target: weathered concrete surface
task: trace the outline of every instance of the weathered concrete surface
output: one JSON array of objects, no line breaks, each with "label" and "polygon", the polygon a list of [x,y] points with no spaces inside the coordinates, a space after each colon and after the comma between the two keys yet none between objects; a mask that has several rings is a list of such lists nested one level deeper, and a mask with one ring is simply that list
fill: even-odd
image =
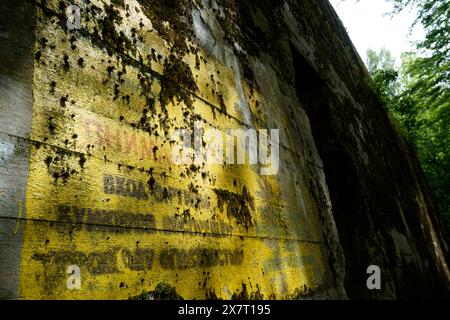
[{"label": "weathered concrete surface", "polygon": [[21,224],[26,213],[26,192],[29,156],[29,141],[31,125],[32,100],[33,61],[35,10],[33,5],[25,1],[1,1],[0,10],[2,17],[0,21],[0,40],[2,44],[2,50],[0,50],[0,298],[19,297],[19,291],[22,242],[22,231]]},{"label": "weathered concrete surface", "polygon": [[[81,9],[81,30],[67,30],[65,14],[69,1],[37,0],[27,7],[33,14],[14,14],[5,23],[6,34],[24,32],[13,27],[25,22],[35,30],[27,35],[34,52],[13,42],[6,53],[18,50],[26,62],[21,80],[10,76],[11,70],[2,60],[0,109],[6,112],[1,116],[2,178],[8,200],[1,204],[2,235],[0,249],[2,262],[0,287],[3,298],[122,299],[155,289],[160,282],[172,286],[182,298],[347,298],[404,298],[418,296],[441,296],[448,291],[448,249],[415,157],[409,152],[368,87],[367,75],[337,18],[327,1],[227,1],[219,4],[213,1],[96,0],[77,2]],[[275,175],[260,175],[261,165],[178,165],[172,160],[173,143],[169,140],[177,128],[192,130],[196,120],[206,128],[229,129],[280,129],[280,171]],[[383,290],[371,291],[366,288],[366,268],[375,263],[382,268]],[[73,264],[81,268],[81,289],[69,289],[67,268]],[[7,3],[5,8],[15,13],[18,5]],[[21,100],[24,111],[19,112],[12,106]]]}]

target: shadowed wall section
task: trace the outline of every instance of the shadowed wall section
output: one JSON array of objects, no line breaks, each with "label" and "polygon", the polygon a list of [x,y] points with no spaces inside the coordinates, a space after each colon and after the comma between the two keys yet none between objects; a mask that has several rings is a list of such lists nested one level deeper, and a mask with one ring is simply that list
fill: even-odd
[{"label": "shadowed wall section", "polygon": [[3,45],[0,54],[0,299],[18,297],[19,291],[18,285],[20,282],[23,222],[25,217],[26,207],[25,196],[27,183],[32,104],[33,60],[35,12],[34,5],[26,1],[1,1],[0,10],[2,17],[0,24],[0,39]]}]

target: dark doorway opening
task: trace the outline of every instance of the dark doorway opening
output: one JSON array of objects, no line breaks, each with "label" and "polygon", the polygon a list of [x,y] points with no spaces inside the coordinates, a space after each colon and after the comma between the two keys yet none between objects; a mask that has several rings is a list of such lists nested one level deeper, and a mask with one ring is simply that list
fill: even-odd
[{"label": "dark doorway opening", "polygon": [[369,227],[366,217],[362,214],[361,205],[364,201],[360,196],[361,189],[356,168],[350,156],[345,150],[345,146],[333,122],[343,117],[333,116],[334,110],[331,103],[331,93],[326,83],[318,73],[300,53],[291,44],[295,80],[294,84],[299,101],[307,113],[315,143],[323,162],[326,180],[332,203],[333,216],[336,224],[341,244],[343,248],[346,262],[344,286],[349,297],[354,299],[369,298],[366,283],[367,277],[365,273],[368,259],[367,246],[365,234]]}]

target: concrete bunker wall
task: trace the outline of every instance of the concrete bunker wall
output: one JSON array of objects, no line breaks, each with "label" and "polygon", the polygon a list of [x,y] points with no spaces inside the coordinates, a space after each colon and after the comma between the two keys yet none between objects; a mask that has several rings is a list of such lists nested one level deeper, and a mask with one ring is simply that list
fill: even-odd
[{"label": "concrete bunker wall", "polygon": [[[348,138],[339,129],[337,139],[353,139],[345,153],[359,166],[378,169],[366,147],[373,136],[382,133],[373,124],[378,121],[389,127],[385,114],[369,93],[364,71],[332,9],[326,1],[232,1],[220,4],[215,1],[90,0],[77,3],[81,10],[81,28],[68,29],[66,12],[69,0],[4,1],[1,8],[11,13],[2,26],[9,40],[1,62],[1,178],[0,295],[4,298],[105,298],[124,299],[168,285],[184,298],[270,298],[274,299],[310,297],[342,298],[359,294],[371,297],[375,295],[360,288],[366,284],[360,269],[372,264],[403,266],[396,260],[407,251],[414,270],[417,265],[434,281],[446,273],[445,253],[438,223],[431,220],[424,230],[413,229],[432,214],[427,198],[421,191],[424,186],[417,183],[390,214],[400,217],[409,200],[416,199],[418,205],[412,208],[408,235],[403,227],[377,220],[379,206],[373,208],[370,228],[362,225],[361,230],[397,249],[393,254],[372,243],[357,251],[371,249],[368,255],[345,262],[344,253],[351,252],[351,238],[346,238],[345,220],[332,210],[334,191],[347,184],[331,185],[347,177],[330,179],[334,171],[327,171],[328,155],[317,129],[321,122],[311,110],[315,97],[305,97],[299,79],[308,84],[310,77],[301,58],[324,80],[313,86],[329,91],[330,103],[344,111],[344,115],[330,114],[330,122],[351,122]],[[174,164],[171,137],[177,128],[192,131],[195,123],[224,132],[228,129],[280,129],[280,167],[276,175],[261,175],[261,165]],[[408,295],[398,275],[388,275],[392,284],[378,294],[381,298]],[[74,290],[67,285],[69,267],[75,265],[81,270],[81,287]],[[412,245],[412,236],[437,239],[438,249]],[[390,234],[377,238],[376,230],[389,225]],[[417,169],[406,170],[405,175],[414,179]],[[367,179],[358,172],[351,179],[357,181]],[[407,161],[401,151],[391,157]],[[359,276],[350,279],[348,269]],[[25,41],[10,41],[22,37]]]}]

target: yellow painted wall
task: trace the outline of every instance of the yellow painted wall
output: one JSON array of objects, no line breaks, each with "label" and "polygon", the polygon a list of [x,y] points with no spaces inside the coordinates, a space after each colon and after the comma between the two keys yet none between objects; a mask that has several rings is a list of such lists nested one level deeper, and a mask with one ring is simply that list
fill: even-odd
[{"label": "yellow painted wall", "polygon": [[[243,114],[235,106],[239,101],[234,71],[207,53],[193,42],[188,44],[199,50],[181,57],[189,66],[198,88],[196,92],[188,93],[193,105],[175,100],[163,106],[159,98],[162,86],[160,75],[164,73],[164,59],[170,59],[169,45],[158,35],[142,12],[119,10],[124,20],[117,27],[127,34],[141,22],[145,25],[136,32],[141,38],[135,45],[139,53],[128,51],[111,56],[87,35],[95,36],[96,20],[83,21],[83,31],[67,32],[53,13],[60,12],[57,1],[48,1],[45,5],[37,4],[35,53],[40,52],[34,64],[32,117],[30,140],[29,173],[26,191],[26,219],[19,223],[24,232],[20,268],[20,297],[27,299],[122,299],[152,290],[161,282],[169,284],[184,298],[202,299],[212,294],[219,298],[228,299],[246,289],[249,295],[280,299],[287,298],[316,289],[329,281],[328,254],[325,250],[317,200],[307,181],[308,174],[303,156],[295,150],[297,142],[290,139],[292,132],[284,132],[280,153],[282,167],[276,176],[261,176],[257,166],[245,165],[175,165],[171,159],[172,145],[169,140],[175,129],[191,129],[195,119],[203,122],[205,127],[223,129],[243,127]],[[284,106],[264,102],[266,94],[244,81],[244,90],[254,121],[252,127],[268,129],[271,115],[276,115],[282,124],[290,117]],[[67,288],[67,268],[70,264],[81,267],[81,290]],[[244,224],[231,214],[233,210],[250,212],[251,219]],[[154,53],[161,56],[160,62],[143,58]],[[108,2],[94,0],[94,4],[101,8]],[[125,1],[137,7],[137,1]],[[132,59],[133,63],[125,62],[124,57]]]}]

